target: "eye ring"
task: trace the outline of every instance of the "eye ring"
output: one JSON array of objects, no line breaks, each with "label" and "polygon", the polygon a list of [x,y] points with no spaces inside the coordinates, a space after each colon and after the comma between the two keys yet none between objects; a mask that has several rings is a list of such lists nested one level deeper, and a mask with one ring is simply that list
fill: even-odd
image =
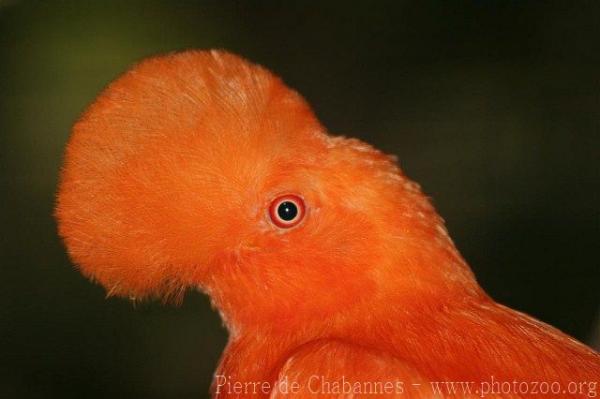
[{"label": "eye ring", "polygon": [[300,196],[292,194],[280,195],[272,201],[268,211],[272,222],[278,227],[283,228],[290,228],[299,224],[303,219],[306,211],[304,201]]}]

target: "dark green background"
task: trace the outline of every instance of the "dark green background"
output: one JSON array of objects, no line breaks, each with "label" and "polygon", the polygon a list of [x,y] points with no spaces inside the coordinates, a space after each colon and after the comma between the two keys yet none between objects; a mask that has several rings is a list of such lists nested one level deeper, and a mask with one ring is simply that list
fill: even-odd
[{"label": "dark green background", "polygon": [[103,290],[85,280],[72,267],[56,234],[51,212],[62,150],[74,119],[104,86],[135,61],[149,55],[185,48],[226,48],[271,68],[306,96],[330,131],[363,139],[390,153],[398,154],[403,169],[433,198],[460,250],[471,264],[481,284],[496,299],[550,323],[591,344],[600,301],[599,233],[600,71],[600,2],[474,1],[470,2],[420,1],[365,2],[361,5],[342,2],[310,7],[308,2],[46,2],[0,1],[0,188],[2,193],[0,280],[0,398],[199,398],[206,395],[211,375],[227,337],[206,298],[191,292],[179,308],[149,302],[136,308],[120,299],[105,300]]}]

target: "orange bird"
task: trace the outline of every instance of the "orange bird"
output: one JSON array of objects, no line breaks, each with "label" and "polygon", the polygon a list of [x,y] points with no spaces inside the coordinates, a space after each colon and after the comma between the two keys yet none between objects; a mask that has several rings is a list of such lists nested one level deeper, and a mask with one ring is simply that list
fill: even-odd
[{"label": "orange bird", "polygon": [[484,293],[448,235],[442,220],[418,186],[403,174],[393,159],[359,140],[329,135],[303,98],[266,69],[224,51],[189,51],[145,60],[110,84],[75,124],[66,151],[56,209],[59,228],[71,258],[84,275],[104,286],[109,294],[139,299],[151,297],[179,299],[188,287],[208,293],[231,335],[212,384],[213,397],[388,397],[419,398],[442,397],[595,397],[600,374],[600,355],[561,332],[526,315],[497,304]]}]

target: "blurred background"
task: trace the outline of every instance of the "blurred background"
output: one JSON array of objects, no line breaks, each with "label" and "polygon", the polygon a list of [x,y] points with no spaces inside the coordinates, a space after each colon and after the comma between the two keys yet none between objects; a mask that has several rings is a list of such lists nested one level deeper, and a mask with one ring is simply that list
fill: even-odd
[{"label": "blurred background", "polygon": [[52,209],[63,148],[74,120],[105,85],[136,61],[153,54],[191,48],[222,48],[234,51],[275,71],[308,99],[326,126],[334,133],[359,137],[398,157],[404,170],[432,197],[459,249],[470,263],[483,287],[498,301],[536,316],[598,349],[600,338],[595,331],[600,300],[599,228],[600,82],[600,2],[547,2],[498,0],[458,1],[382,1],[351,5],[341,1],[311,6],[304,2],[40,1],[23,2],[0,0],[0,248],[0,398],[206,398],[211,376],[228,336],[204,296],[191,291],[180,308],[150,302],[136,307],[121,299],[107,299],[101,287],[89,283],[74,270],[56,233]]}]

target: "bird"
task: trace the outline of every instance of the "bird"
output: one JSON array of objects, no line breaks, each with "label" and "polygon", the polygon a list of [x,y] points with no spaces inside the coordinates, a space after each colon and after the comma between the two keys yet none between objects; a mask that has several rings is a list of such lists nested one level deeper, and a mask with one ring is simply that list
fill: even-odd
[{"label": "bird", "polygon": [[474,274],[455,246],[441,218],[418,184],[407,178],[394,158],[357,139],[331,134],[318,119],[307,101],[268,69],[224,50],[189,50],[145,58],[109,84],[75,122],[65,150],[55,208],[58,230],[73,263],[84,276],[106,288],[107,295],[139,300],[150,299],[178,302],[189,289],[208,295],[228,331],[228,342],[214,375],[210,393],[215,398],[246,397],[392,397],[415,398],[448,397],[594,397],[600,376],[600,354],[555,328],[495,302],[478,284]]}]

